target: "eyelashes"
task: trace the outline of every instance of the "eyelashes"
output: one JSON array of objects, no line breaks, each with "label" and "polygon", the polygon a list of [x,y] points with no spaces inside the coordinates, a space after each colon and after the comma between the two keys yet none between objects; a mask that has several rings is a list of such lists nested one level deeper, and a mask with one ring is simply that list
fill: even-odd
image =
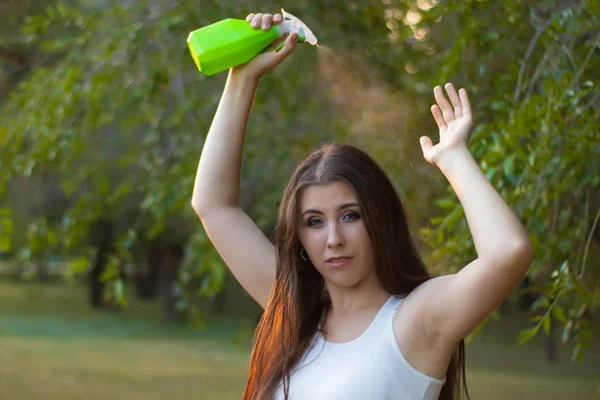
[{"label": "eyelashes", "polygon": [[347,217],[351,217],[351,220],[356,220],[360,219],[360,215],[358,213],[354,212],[350,212],[346,214],[345,214],[342,219],[345,219]]},{"label": "eyelashes", "polygon": [[[342,218],[342,220],[351,221],[355,221],[359,219],[360,219],[360,215],[358,213],[354,212],[347,212]],[[322,224],[322,220],[320,218],[316,217],[310,217],[306,224],[307,227],[312,227],[319,226]]]}]

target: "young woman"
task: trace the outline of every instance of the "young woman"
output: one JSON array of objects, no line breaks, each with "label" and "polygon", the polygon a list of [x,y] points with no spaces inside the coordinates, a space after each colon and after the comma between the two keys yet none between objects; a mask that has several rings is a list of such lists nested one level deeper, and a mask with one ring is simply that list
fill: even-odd
[{"label": "young woman", "polygon": [[[265,52],[244,66],[232,68],[201,155],[191,202],[216,249],[244,288],[266,310],[256,330],[250,368],[244,399],[455,399],[467,388],[464,382],[464,337],[498,306],[523,277],[533,257],[526,231],[480,170],[466,147],[472,130],[471,108],[464,88],[457,92],[451,83],[445,86],[449,102],[440,86],[433,89],[437,104],[430,109],[439,128],[440,142],[434,145],[429,137],[420,137],[425,161],[437,166],[449,181],[464,208],[478,256],[458,273],[433,278],[428,274],[411,239],[403,207],[395,189],[380,167],[365,153],[349,145],[328,145],[313,153],[298,166],[284,192],[277,219],[274,246],[239,207],[241,158],[247,121],[259,79],[294,51],[297,35],[290,35],[279,52]],[[282,15],[250,14],[247,19],[257,30],[282,21]]]}]

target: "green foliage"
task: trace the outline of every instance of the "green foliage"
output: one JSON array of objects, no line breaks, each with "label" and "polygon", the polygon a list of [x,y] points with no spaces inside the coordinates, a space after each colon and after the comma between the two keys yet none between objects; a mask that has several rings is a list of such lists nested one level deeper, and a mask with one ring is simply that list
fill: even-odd
[{"label": "green foliage", "polygon": [[[426,244],[430,246],[427,259],[445,272],[456,271],[476,256],[463,209],[449,186],[422,160],[417,137],[435,127],[428,110],[433,86],[449,80],[470,91],[477,121],[470,147],[486,176],[526,225],[536,254],[529,274],[541,299],[532,310],[535,324],[520,336],[521,341],[560,326],[563,341],[573,340],[583,349],[593,333],[585,311],[597,312],[599,305],[598,246],[591,237],[600,212],[599,82],[600,60],[598,38],[600,7],[596,1],[564,2],[475,1],[387,0],[380,2],[318,2],[302,0],[288,10],[303,19],[329,49],[316,54],[314,48],[300,45],[292,62],[286,62],[262,80],[249,124],[243,167],[242,206],[266,233],[270,235],[281,192],[297,161],[312,148],[333,139],[359,145],[373,155],[393,177]],[[132,260],[134,243],[159,238],[188,246],[176,291],[184,296],[178,306],[195,313],[196,296],[213,296],[222,288],[226,270],[189,205],[197,161],[224,83],[224,75],[208,78],[198,73],[185,45],[189,31],[227,17],[243,17],[255,4],[248,2],[175,3],[165,0],[146,0],[134,2],[107,2],[97,7],[75,2],[59,2],[37,10],[24,20],[14,43],[35,50],[37,63],[12,83],[16,86],[2,107],[0,126],[0,189],[5,192],[18,178],[57,177],[63,197],[57,218],[15,206],[30,217],[26,246],[19,250],[24,260],[44,259],[51,255],[76,258],[76,269],[83,270],[93,255],[87,240],[93,222],[103,216],[117,222],[118,253],[105,277],[112,282],[108,296],[123,304],[122,287],[115,271],[120,264]],[[1,246],[8,250],[12,227],[9,214],[2,214]],[[435,197],[439,212],[432,214],[428,200]],[[278,9],[274,2],[261,3],[262,9]]]},{"label": "green foliage", "polygon": [[13,222],[11,216],[11,210],[7,208],[0,208],[0,253],[7,253],[11,251],[12,247],[12,237],[14,229]]},{"label": "green foliage", "polygon": [[[102,216],[117,222],[119,258],[124,261],[132,258],[131,250],[137,240],[148,241],[160,237],[178,244],[187,242],[190,247],[185,260],[184,272],[197,269],[192,275],[203,275],[200,295],[210,296],[222,287],[225,268],[201,228],[189,204],[197,160],[223,85],[223,77],[208,79],[197,72],[184,42],[189,31],[228,16],[240,16],[243,11],[230,5],[216,5],[211,9],[199,9],[189,2],[147,1],[134,4],[110,3],[101,8],[56,3],[27,18],[20,28],[23,41],[39,47],[41,53],[55,56],[53,64],[36,66],[12,93],[2,110],[0,164],[3,169],[0,185],[13,184],[16,177],[57,176],[64,196],[62,217],[52,221],[34,211],[28,212],[32,220],[44,220],[43,233],[57,240],[44,246],[28,239],[21,252],[24,261],[56,255],[63,257],[93,257],[88,238],[94,222]],[[314,121],[298,115],[298,108],[291,93],[306,94],[317,90],[309,74],[300,73],[311,61],[307,59],[300,63],[288,64],[263,82],[250,126],[246,154],[243,205],[263,230],[271,229],[279,193],[296,160],[305,152],[308,146],[325,136],[317,134],[327,114],[318,96],[306,101],[303,107],[314,112]],[[284,82],[281,76],[287,67],[290,74],[301,78]],[[36,224],[34,232],[43,232]]]},{"label": "green foliage", "polygon": [[[466,1],[443,7],[435,7],[425,14],[418,26],[432,30],[420,44],[441,49],[442,66],[434,81],[438,83],[451,78],[469,91],[476,100],[474,111],[478,122],[470,143],[470,148],[488,179],[511,206],[526,226],[535,249],[535,259],[529,273],[536,283],[535,288],[541,296],[532,308],[534,327],[522,331],[518,341],[523,342],[532,338],[541,330],[548,335],[553,324],[562,327],[562,340],[575,339],[577,353],[589,343],[593,331],[584,311],[598,312],[600,281],[598,273],[598,242],[592,240],[600,212],[600,137],[599,88],[600,57],[598,50],[598,3],[593,1],[570,3],[547,1],[524,6],[519,2],[484,2]],[[436,202],[444,214],[429,220],[433,227],[421,230],[432,249],[431,259],[444,264],[451,270],[459,269],[476,256],[467,225],[461,217],[461,206],[456,197],[452,196]],[[440,42],[439,32],[449,32],[450,25],[461,27]],[[454,45],[445,49],[441,46],[449,41]],[[441,17],[435,28],[431,21]]]}]

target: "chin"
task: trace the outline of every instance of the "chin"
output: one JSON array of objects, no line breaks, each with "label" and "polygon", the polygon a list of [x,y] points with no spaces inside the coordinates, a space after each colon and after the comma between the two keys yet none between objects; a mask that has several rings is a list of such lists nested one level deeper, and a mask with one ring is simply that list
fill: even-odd
[{"label": "chin", "polygon": [[350,276],[337,276],[327,280],[328,283],[337,287],[346,289],[347,288],[352,288],[357,286],[364,281],[364,278],[358,278]]}]

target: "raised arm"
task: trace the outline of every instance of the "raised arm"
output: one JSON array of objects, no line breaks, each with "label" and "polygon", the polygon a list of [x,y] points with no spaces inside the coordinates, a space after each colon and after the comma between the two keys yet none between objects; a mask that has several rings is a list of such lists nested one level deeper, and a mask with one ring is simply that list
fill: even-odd
[{"label": "raised arm", "polygon": [[525,274],[532,260],[532,249],[527,233],[517,217],[482,173],[467,147],[473,125],[469,100],[463,88],[458,94],[452,84],[447,84],[446,89],[450,102],[446,98],[441,88],[437,86],[434,91],[437,104],[432,107],[432,112],[440,130],[440,142],[434,146],[428,136],[420,139],[426,161],[438,166],[453,188],[462,204],[477,252],[477,259],[464,267],[457,274],[444,276],[431,280],[427,292],[435,295],[427,296],[424,305],[424,327],[431,336],[452,346],[478,326],[509,294]]},{"label": "raised arm", "polygon": [[[273,245],[253,222],[239,207],[242,154],[247,123],[253,100],[260,78],[264,73],[277,65],[294,50],[296,43],[296,36],[289,35],[284,46],[279,52],[268,51],[256,57],[248,63],[230,70],[223,94],[203,147],[199,163],[191,202],[211,241],[238,281],[261,306],[265,307],[275,278],[275,254]],[[272,16],[268,14],[251,14],[246,18],[266,30],[271,26],[271,22],[280,23],[283,19],[280,15]]]}]

